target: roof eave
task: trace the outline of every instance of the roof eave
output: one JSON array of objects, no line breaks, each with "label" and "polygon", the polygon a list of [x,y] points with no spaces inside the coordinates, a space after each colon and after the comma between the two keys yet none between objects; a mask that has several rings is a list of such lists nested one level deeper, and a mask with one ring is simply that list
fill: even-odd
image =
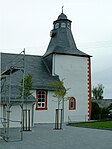
[{"label": "roof eave", "polygon": [[81,57],[92,57],[92,56],[87,54],[83,55],[82,53],[82,55],[78,54],[74,54],[66,53],[54,52],[50,52],[52,53],[47,54],[44,56],[42,57],[44,58],[52,54],[57,54],[64,55],[68,55]]}]

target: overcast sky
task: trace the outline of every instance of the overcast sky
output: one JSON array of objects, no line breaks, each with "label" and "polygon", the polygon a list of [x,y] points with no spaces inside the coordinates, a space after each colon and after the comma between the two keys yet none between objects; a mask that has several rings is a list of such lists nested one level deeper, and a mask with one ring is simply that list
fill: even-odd
[{"label": "overcast sky", "polygon": [[72,31],[77,47],[82,51],[93,56],[92,61],[92,86],[99,83],[103,84],[105,88],[104,93],[104,98],[112,98],[112,78],[111,80],[112,72],[112,0],[0,0],[0,52],[19,53],[25,48],[27,54],[39,55],[43,55],[47,48],[48,44],[50,40],[49,32],[53,27],[53,21],[56,20],[61,11],[62,3],[64,6],[64,12],[67,16],[72,22]]}]

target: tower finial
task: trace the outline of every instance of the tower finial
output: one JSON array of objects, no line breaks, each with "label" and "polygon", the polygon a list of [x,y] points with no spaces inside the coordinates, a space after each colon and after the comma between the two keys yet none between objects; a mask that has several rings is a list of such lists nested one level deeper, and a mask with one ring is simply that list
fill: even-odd
[{"label": "tower finial", "polygon": [[62,14],[63,12],[64,5],[62,3]]}]

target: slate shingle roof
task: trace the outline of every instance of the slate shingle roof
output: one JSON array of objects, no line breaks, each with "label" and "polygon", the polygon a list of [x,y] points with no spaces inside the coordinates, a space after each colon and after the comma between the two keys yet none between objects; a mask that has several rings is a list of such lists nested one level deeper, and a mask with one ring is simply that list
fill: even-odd
[{"label": "slate shingle roof", "polygon": [[[57,20],[55,21],[54,22],[54,29],[51,31],[55,34],[53,37],[52,36],[48,46],[46,53],[44,55],[45,58],[47,56],[54,53],[61,54],[71,55],[78,56],[89,57],[89,55],[77,49],[77,47],[72,34],[71,29],[71,28],[66,27],[68,26],[64,27],[61,27],[61,23],[63,22],[66,23],[66,26],[68,22],[70,25],[72,21],[68,20],[66,15],[62,13],[60,14],[62,15],[59,15]],[[55,30],[55,25],[56,23],[60,23],[59,28],[56,28]]]},{"label": "slate shingle roof", "polygon": [[57,21],[58,20],[67,19],[67,16],[63,13],[61,13],[58,17]]},{"label": "slate shingle roof", "polygon": [[[44,61],[42,56],[26,55],[25,56],[25,74],[26,76],[29,72],[30,73],[32,74],[33,82],[33,88],[34,90],[37,89],[56,90],[49,85],[51,81],[52,82],[59,81],[59,77],[57,76],[52,76],[47,67],[47,66]],[[1,72],[6,71],[6,65],[8,69],[10,66],[21,67],[23,66],[23,55],[12,54],[6,53],[1,53]],[[11,87],[12,85],[11,93],[11,97],[12,99],[19,98],[20,94],[18,88],[20,86],[20,82],[22,78],[23,74],[23,72],[21,70],[16,72],[11,75]],[[7,95],[3,95],[3,93],[2,92],[2,96],[7,96],[8,99],[9,78],[8,76],[7,78]],[[3,81],[5,80],[2,80],[2,87],[3,85]],[[10,61],[15,60],[12,62]]]},{"label": "slate shingle roof", "polygon": [[[89,55],[77,49],[71,30],[71,22],[73,21],[68,20],[66,15],[62,13],[61,13],[56,21],[54,21],[54,27],[53,31],[55,35],[55,36],[52,37],[48,46],[46,53],[42,56],[26,55],[25,58],[25,74],[31,73],[33,78],[33,89],[38,89],[55,90],[55,88],[52,88],[49,84],[52,82],[59,81],[59,77],[57,76],[53,76],[51,75],[52,71],[52,54],[54,53],[58,54],[80,56],[85,57],[89,57]],[[18,59],[17,54],[15,54],[1,53],[1,72],[5,71],[6,65],[8,69],[10,66],[17,67],[22,67],[23,65],[23,57],[22,55],[18,55],[20,56]],[[11,82],[13,94],[12,92],[11,96],[12,94],[12,99],[17,98],[19,98],[19,94],[18,90],[16,86],[19,86],[23,75],[22,71],[18,71],[11,75]],[[66,23],[66,27],[61,27],[61,23],[64,23],[62,22]],[[59,23],[59,28],[55,29],[55,24],[58,23]],[[7,78],[7,83],[8,81],[7,87],[8,89],[9,85],[9,78]],[[70,26],[68,29],[67,24],[68,22]],[[15,61],[13,63],[9,63],[13,60]],[[7,93],[7,98],[8,96],[8,91]],[[3,82],[2,80],[2,84],[3,86]]]}]

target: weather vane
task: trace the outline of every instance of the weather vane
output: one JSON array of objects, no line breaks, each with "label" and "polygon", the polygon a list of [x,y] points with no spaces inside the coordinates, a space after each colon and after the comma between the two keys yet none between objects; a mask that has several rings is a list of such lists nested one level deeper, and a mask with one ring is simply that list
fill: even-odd
[{"label": "weather vane", "polygon": [[62,3],[62,14],[63,12],[64,5]]}]

